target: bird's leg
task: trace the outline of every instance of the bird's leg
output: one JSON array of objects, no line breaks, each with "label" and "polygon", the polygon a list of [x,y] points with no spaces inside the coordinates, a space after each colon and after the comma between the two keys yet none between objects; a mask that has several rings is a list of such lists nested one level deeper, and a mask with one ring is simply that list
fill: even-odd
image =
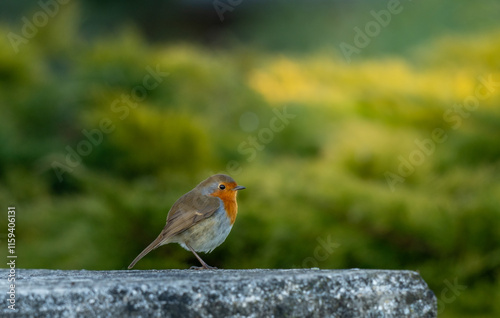
[{"label": "bird's leg", "polygon": [[189,269],[203,270],[204,269],[217,269],[217,267],[214,267],[210,266],[204,262],[201,258],[187,242],[184,242],[185,244],[191,251],[199,261],[202,265],[202,267],[199,267],[193,266]]}]

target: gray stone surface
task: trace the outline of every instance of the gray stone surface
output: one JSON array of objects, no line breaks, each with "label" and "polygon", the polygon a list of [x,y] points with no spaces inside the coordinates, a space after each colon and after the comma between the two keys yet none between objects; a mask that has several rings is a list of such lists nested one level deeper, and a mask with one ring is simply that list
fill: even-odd
[{"label": "gray stone surface", "polygon": [[[16,314],[11,313],[5,295],[0,316],[27,317],[436,317],[437,310],[436,297],[418,273],[410,271],[366,270],[320,270],[308,269],[286,270],[221,270],[209,271],[181,270],[77,271],[16,269]],[[8,291],[7,269],[0,269],[0,289],[3,295]]]}]

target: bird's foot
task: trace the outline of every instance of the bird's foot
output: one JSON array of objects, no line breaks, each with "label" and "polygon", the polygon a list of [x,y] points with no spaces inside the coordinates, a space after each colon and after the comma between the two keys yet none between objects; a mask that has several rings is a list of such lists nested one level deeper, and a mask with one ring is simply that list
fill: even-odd
[{"label": "bird's foot", "polygon": [[196,266],[191,266],[190,269],[195,270],[213,270],[218,269],[217,267],[213,267],[206,264],[203,266],[198,267]]}]

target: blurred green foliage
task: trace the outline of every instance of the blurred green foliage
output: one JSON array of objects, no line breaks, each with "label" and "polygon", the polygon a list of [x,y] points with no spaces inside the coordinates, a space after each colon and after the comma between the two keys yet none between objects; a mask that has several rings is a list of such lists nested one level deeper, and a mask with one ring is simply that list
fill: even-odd
[{"label": "blurred green foliage", "polygon": [[[205,259],[209,264],[224,268],[288,268],[292,267],[409,269],[419,271],[438,297],[440,314],[447,316],[500,316],[500,87],[495,85],[489,97],[480,101],[475,109],[452,119],[445,114],[474,94],[482,78],[500,82],[500,28],[460,35],[440,35],[411,47],[410,54],[364,57],[347,64],[340,53],[322,50],[287,55],[273,52],[273,45],[260,43],[251,50],[241,44],[219,50],[188,42],[150,45],[136,28],[127,26],[117,35],[94,36],[89,39],[79,36],[80,6],[68,6],[16,54],[6,36],[0,38],[0,203],[17,207],[17,251],[20,268],[95,269],[123,269],[162,229],[168,209],[179,197],[214,172],[227,171],[246,188],[239,196],[240,215],[228,240]],[[197,263],[192,254],[171,244],[154,251],[138,263],[137,268],[184,268]],[[403,159],[411,162],[411,154],[420,150],[415,141],[431,140],[434,129],[443,129],[446,141],[435,144],[403,182],[388,185],[387,172],[397,173]],[[280,122],[284,129],[268,134],[275,113],[284,111],[296,117]],[[280,31],[266,32],[265,23],[254,26],[262,41],[271,41]],[[393,49],[388,32],[369,51],[385,45]],[[152,87],[151,69],[166,73]],[[258,122],[241,123],[242,114],[252,113]],[[422,7],[407,18],[416,20],[426,15]],[[361,6],[352,16],[362,17],[367,7]],[[4,220],[0,220],[2,236],[7,228]],[[298,34],[299,42],[312,40]],[[254,146],[248,141],[253,138],[260,144]],[[282,39],[293,47],[293,40]],[[443,9],[433,14],[444,16]],[[4,25],[0,33],[9,33]]]}]

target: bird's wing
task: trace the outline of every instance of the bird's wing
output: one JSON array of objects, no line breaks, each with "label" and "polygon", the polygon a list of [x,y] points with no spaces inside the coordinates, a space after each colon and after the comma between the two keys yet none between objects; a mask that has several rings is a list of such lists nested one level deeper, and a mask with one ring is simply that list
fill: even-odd
[{"label": "bird's wing", "polygon": [[174,204],[170,210],[168,215],[165,227],[162,232],[164,238],[168,238],[184,231],[203,220],[211,216],[216,212],[220,205],[220,199],[216,197],[202,195],[198,192],[194,191],[190,191],[184,195],[177,201]]},{"label": "bird's wing", "polygon": [[167,218],[167,222],[164,228],[157,238],[137,256],[128,268],[131,269],[138,261],[152,250],[166,243],[173,236],[186,230],[192,226],[209,217],[215,213],[220,205],[220,199],[216,197],[202,195],[194,189],[184,195],[177,201],[174,204],[170,210]]}]

